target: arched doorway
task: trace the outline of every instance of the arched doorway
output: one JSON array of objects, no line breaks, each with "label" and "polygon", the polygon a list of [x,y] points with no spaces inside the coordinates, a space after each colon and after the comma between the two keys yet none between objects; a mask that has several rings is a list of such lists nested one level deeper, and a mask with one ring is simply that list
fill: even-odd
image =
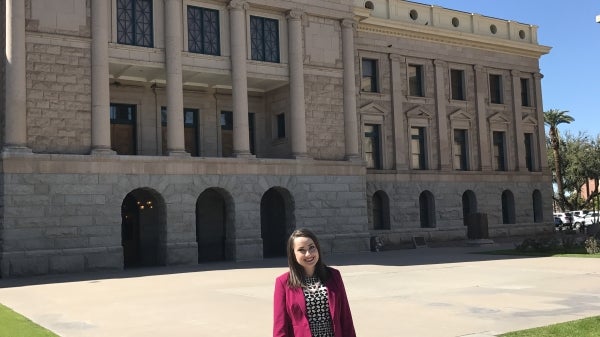
[{"label": "arched doorway", "polygon": [[467,225],[467,220],[468,216],[472,214],[477,213],[477,202],[475,193],[471,190],[467,190],[463,193],[462,197],[463,219],[464,226],[465,225]]},{"label": "arched doorway", "polygon": [[277,186],[266,191],[261,200],[261,235],[263,243],[263,257],[278,257],[286,255],[286,245],[287,239],[295,227],[295,221],[293,213],[293,202],[290,193],[284,189]]},{"label": "arched doorway", "polygon": [[372,229],[377,230],[390,230],[389,207],[389,199],[386,193],[380,190],[374,193],[372,199],[371,205],[372,213]]},{"label": "arched doorway", "polygon": [[197,200],[196,207],[196,237],[198,245],[198,263],[204,262],[225,260],[227,258],[226,245],[228,217],[228,203],[225,196],[227,192],[214,188],[209,188],[200,194]]},{"label": "arched doorway", "polygon": [[154,266],[164,264],[164,236],[166,224],[166,220],[164,202],[158,193],[149,189],[136,189],[126,195],[123,201],[121,214],[122,218],[122,240],[124,263],[124,268],[147,266]]},{"label": "arched doorway", "polygon": [[540,191],[536,189],[536,190],[533,191],[532,196],[533,210],[534,218],[534,222],[538,223],[543,221],[543,205],[542,196]]}]

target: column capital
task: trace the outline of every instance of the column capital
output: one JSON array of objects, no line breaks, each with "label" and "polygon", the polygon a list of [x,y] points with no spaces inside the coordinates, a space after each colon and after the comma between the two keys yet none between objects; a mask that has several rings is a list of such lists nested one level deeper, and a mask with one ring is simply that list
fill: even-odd
[{"label": "column capital", "polygon": [[392,61],[403,63],[406,61],[406,58],[403,56],[396,54],[389,54],[389,59]]},{"label": "column capital", "polygon": [[247,1],[241,0],[231,0],[228,5],[228,9],[239,10],[247,10],[249,9],[249,5]]},{"label": "column capital", "polygon": [[305,13],[303,10],[299,9],[292,9],[286,13],[286,19],[290,20],[288,21],[297,20],[301,20],[305,14]]},{"label": "column capital", "polygon": [[485,68],[484,66],[477,64],[475,65],[473,65],[473,69],[477,72],[482,72]]},{"label": "column capital", "polygon": [[544,76],[544,75],[538,72],[537,72],[533,74],[533,76],[535,79],[539,79],[538,80],[543,78]]},{"label": "column capital", "polygon": [[513,70],[510,71],[511,75],[511,76],[515,77],[519,77],[521,76],[521,72],[518,70],[513,69]]},{"label": "column capital", "polygon": [[436,59],[433,61],[433,64],[437,67],[442,67],[446,66],[447,62],[446,62],[442,60]]},{"label": "column capital", "polygon": [[341,23],[342,28],[348,28],[355,29],[357,25],[357,23],[355,20],[351,19],[343,19],[342,18]]}]

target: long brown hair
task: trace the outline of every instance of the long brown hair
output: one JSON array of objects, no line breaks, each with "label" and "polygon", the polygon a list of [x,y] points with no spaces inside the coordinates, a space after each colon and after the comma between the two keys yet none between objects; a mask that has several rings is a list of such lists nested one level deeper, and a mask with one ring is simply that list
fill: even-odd
[{"label": "long brown hair", "polygon": [[321,250],[319,242],[315,234],[311,231],[304,228],[293,231],[289,238],[287,245],[287,251],[288,263],[290,271],[290,275],[287,283],[289,287],[294,288],[301,287],[304,274],[304,269],[296,260],[294,249],[294,241],[296,238],[303,237],[310,238],[314,243],[319,254],[319,258],[315,266],[315,275],[324,283],[329,279],[329,272],[326,265],[324,264]]}]

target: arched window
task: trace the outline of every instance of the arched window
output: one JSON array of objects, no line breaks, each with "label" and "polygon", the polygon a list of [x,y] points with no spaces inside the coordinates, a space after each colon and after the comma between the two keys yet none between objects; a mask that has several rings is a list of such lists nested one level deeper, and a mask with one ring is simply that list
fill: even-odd
[{"label": "arched window", "polygon": [[514,198],[513,193],[509,190],[505,190],[502,194],[502,214],[503,224],[513,224],[516,222],[515,217],[515,211]]},{"label": "arched window", "polygon": [[467,217],[471,214],[477,213],[477,202],[475,194],[472,190],[468,190],[463,193],[462,198],[463,215],[463,219],[464,225],[467,225],[466,221]]},{"label": "arched window", "polygon": [[421,228],[434,228],[436,224],[435,223],[435,202],[433,194],[429,191],[426,190],[421,193],[419,198],[420,218]]},{"label": "arched window", "polygon": [[534,222],[538,223],[543,221],[543,209],[542,196],[540,191],[536,189],[535,191],[534,189],[532,196],[533,208]]},{"label": "arched window", "polygon": [[371,208],[372,214],[372,228],[375,230],[385,230],[390,229],[389,208],[389,199],[386,193],[380,190],[380,191],[375,192],[372,198]]}]

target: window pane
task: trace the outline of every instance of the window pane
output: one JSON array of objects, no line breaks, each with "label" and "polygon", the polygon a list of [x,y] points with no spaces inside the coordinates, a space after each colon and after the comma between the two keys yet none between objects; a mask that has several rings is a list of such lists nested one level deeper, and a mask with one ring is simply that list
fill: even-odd
[{"label": "window pane", "polygon": [[504,136],[504,132],[498,132],[494,131],[493,134],[493,138],[494,160],[495,170],[500,171],[505,171],[505,153]]},{"label": "window pane", "polygon": [[464,89],[464,71],[460,70],[452,69],[451,72],[451,94],[453,100],[465,100]]},{"label": "window pane", "polygon": [[533,134],[529,133],[525,133],[524,137],[525,147],[525,156],[526,166],[529,172],[533,171],[534,167],[533,158]]},{"label": "window pane", "polygon": [[117,0],[117,43],[149,47],[152,47],[153,41],[152,0]]},{"label": "window pane", "polygon": [[426,164],[425,159],[425,128],[421,127],[411,127],[411,153],[412,169],[425,169]]},{"label": "window pane", "polygon": [[527,107],[531,106],[530,102],[529,89],[529,80],[523,78],[520,80],[521,84],[521,100],[522,106],[526,106]]},{"label": "window pane", "polygon": [[490,102],[493,103],[497,104],[501,104],[503,103],[502,98],[502,87],[501,76],[492,74],[493,75],[489,75],[490,95]]},{"label": "window pane", "polygon": [[377,83],[377,61],[370,59],[362,59],[362,74],[361,87],[361,91],[370,92],[378,92]]},{"label": "window pane", "polygon": [[455,129],[454,132],[454,143],[453,147],[454,157],[454,166],[455,170],[467,170],[467,150],[466,141],[467,143],[466,135],[467,131],[463,129]]},{"label": "window pane", "polygon": [[380,125],[366,124],[364,126],[363,148],[365,159],[367,163],[367,168],[381,169],[380,146],[380,136],[379,131]]},{"label": "window pane", "polygon": [[251,56],[253,60],[272,62],[278,63],[280,61],[279,56],[279,35],[278,30],[279,20],[271,19],[261,17],[251,16],[250,19]]}]

